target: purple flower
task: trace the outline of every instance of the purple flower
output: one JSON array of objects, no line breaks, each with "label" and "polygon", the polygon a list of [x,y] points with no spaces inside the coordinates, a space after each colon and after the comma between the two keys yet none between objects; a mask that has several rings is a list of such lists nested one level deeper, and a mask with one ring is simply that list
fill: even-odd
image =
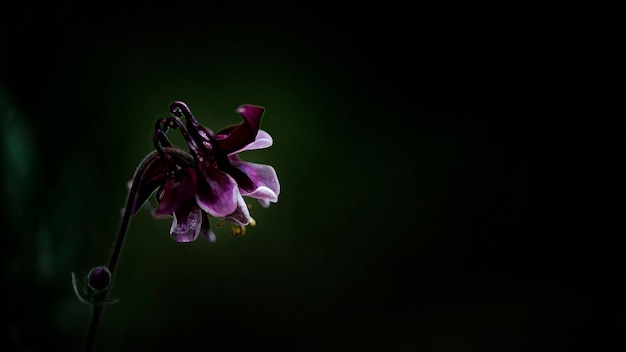
[{"label": "purple flower", "polygon": [[[280,186],[275,170],[272,166],[248,162],[240,159],[239,154],[245,151],[267,148],[272,145],[272,138],[268,133],[258,128],[264,112],[264,107],[252,105],[242,105],[236,111],[244,118],[242,123],[224,128],[216,133],[199,124],[186,104],[180,101],[174,101],[170,107],[170,111],[174,116],[157,120],[155,128],[154,139],[156,150],[145,158],[135,174],[136,190],[134,200],[131,204],[131,214],[135,214],[152,193],[157,190],[158,207],[153,212],[154,217],[174,216],[170,233],[173,239],[179,242],[192,242],[200,235],[209,240],[215,240],[210,224],[209,216],[228,221],[234,224],[234,234],[244,232],[247,225],[256,223],[251,217],[244,196],[257,199],[262,206],[266,207],[278,201]],[[180,130],[189,148],[188,152],[172,145],[165,135],[170,128]]]}]

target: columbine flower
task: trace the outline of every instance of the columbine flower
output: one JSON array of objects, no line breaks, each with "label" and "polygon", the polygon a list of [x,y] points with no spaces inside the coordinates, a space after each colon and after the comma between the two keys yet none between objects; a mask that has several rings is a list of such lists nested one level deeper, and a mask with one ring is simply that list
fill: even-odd
[{"label": "columbine flower", "polygon": [[[152,213],[156,217],[173,216],[170,234],[176,242],[192,242],[200,235],[211,241],[215,239],[209,220],[209,216],[234,223],[231,233],[235,235],[245,233],[245,226],[256,224],[250,214],[244,196],[257,199],[263,207],[267,207],[273,202],[277,202],[280,191],[280,185],[274,168],[268,165],[257,164],[241,160],[239,154],[245,151],[266,148],[272,145],[272,138],[268,133],[259,129],[264,107],[252,105],[242,105],[236,110],[243,118],[243,122],[223,129],[216,133],[200,125],[185,103],[176,100],[169,107],[173,116],[156,120],[153,138],[155,150],[146,156],[134,173],[116,242],[108,266],[95,267],[87,274],[87,284],[83,285],[72,271],[72,285],[75,293],[80,302],[93,305],[93,314],[86,346],[89,351],[93,347],[103,306],[119,301],[106,299],[109,285],[121,251],[123,241],[131,216],[135,214],[156,190],[158,206]],[[172,145],[167,136],[168,129],[179,129],[188,145],[188,151]]]},{"label": "columbine flower", "polygon": [[[131,205],[131,214],[135,214],[151,194],[157,189],[158,208],[153,211],[154,217],[174,216],[170,233],[173,239],[179,242],[192,242],[200,235],[209,240],[214,239],[208,215],[234,223],[236,229],[233,234],[244,232],[245,226],[256,223],[251,217],[243,196],[255,198],[264,208],[277,201],[281,189],[273,166],[247,162],[240,159],[238,154],[244,151],[266,148],[272,145],[272,138],[268,133],[258,128],[264,112],[264,107],[252,105],[242,105],[236,111],[244,118],[242,123],[224,128],[216,133],[200,125],[186,104],[176,100],[170,107],[170,111],[174,116],[157,120],[155,128],[154,139],[156,151],[148,155],[135,174],[135,181],[137,190],[135,198]],[[180,129],[189,149],[189,153],[172,145],[165,135],[169,128]]]}]

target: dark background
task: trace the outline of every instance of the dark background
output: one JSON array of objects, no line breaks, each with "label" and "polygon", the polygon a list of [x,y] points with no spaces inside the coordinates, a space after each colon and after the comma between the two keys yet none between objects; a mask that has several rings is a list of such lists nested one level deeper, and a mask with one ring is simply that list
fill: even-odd
[{"label": "dark background", "polygon": [[312,3],[207,4],[200,1],[178,1],[168,5],[88,4],[81,5],[13,3],[3,5],[0,26],[0,116],[2,120],[2,345],[11,351],[82,350],[91,312],[73,296],[70,277],[108,261],[126,197],[126,183],[141,160],[150,150],[154,119],[167,116],[170,102],[183,99],[203,124],[214,130],[241,121],[235,110],[240,104],[257,104],[267,108],[261,127],[274,137],[273,147],[244,154],[244,159],[274,165],[281,182],[280,201],[266,209],[253,202],[252,215],[259,223],[244,236],[231,238],[226,228],[217,229],[217,242],[174,243],[168,235],[170,220],[154,220],[146,210],[132,218],[110,296],[121,301],[105,310],[96,350],[117,351],[201,348],[299,350],[490,351],[623,350],[624,314],[623,266],[624,204],[624,93],[622,20],[615,9],[604,6],[540,3],[500,4],[382,3],[349,5]]}]

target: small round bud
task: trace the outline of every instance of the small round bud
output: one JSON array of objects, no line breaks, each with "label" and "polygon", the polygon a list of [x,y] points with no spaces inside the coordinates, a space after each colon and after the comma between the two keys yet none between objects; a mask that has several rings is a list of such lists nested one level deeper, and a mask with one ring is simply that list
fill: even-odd
[{"label": "small round bud", "polygon": [[92,268],[88,274],[88,278],[87,282],[89,287],[97,291],[101,291],[108,288],[111,278],[111,274],[109,270],[106,266],[99,266],[99,267]]}]

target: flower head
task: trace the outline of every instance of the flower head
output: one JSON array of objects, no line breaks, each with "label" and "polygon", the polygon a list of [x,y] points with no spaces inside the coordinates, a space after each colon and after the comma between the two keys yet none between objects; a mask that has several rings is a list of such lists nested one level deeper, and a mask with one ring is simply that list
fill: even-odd
[{"label": "flower head", "polygon": [[[254,163],[241,160],[239,154],[244,151],[266,148],[272,145],[272,137],[266,132],[258,128],[265,108],[254,105],[242,105],[236,110],[243,118],[243,122],[221,129],[216,133],[199,124],[186,104],[180,101],[174,101],[169,108],[173,116],[156,120],[154,142],[156,150],[145,158],[135,174],[136,190],[135,197],[131,204],[131,214],[135,214],[152,193],[157,190],[158,207],[152,212],[155,217],[174,216],[170,233],[173,239],[179,242],[192,242],[200,235],[211,241],[215,238],[210,225],[209,216],[228,221],[240,229],[255,222],[251,217],[244,196],[257,199],[264,208],[278,201],[280,187],[276,172],[272,166]],[[188,151],[172,145],[166,135],[169,129],[179,129],[187,143]]]}]

